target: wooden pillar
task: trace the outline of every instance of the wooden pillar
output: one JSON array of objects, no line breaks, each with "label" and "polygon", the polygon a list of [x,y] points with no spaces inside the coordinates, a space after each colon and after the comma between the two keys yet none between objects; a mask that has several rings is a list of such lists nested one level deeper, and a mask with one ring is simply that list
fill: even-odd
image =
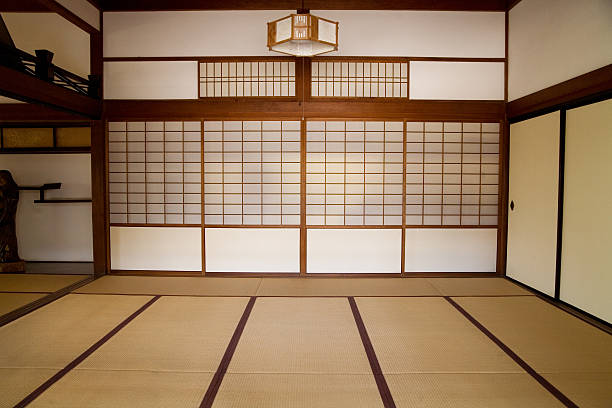
[{"label": "wooden pillar", "polygon": [[109,269],[108,255],[109,251],[108,239],[107,196],[106,163],[106,140],[105,124],[103,120],[91,121],[91,165],[92,207],[93,256],[94,262],[94,275],[97,277],[108,273]]}]

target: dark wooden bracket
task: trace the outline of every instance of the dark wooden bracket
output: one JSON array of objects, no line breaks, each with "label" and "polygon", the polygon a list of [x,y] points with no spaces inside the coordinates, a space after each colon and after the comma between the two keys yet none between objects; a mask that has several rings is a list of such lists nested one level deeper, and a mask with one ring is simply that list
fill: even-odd
[{"label": "dark wooden bracket", "polygon": [[18,189],[20,190],[39,191],[39,200],[34,200],[34,203],[70,203],[89,202],[93,201],[90,199],[45,199],[45,191],[48,190],[61,189],[61,183],[48,183],[41,186],[19,186]]}]

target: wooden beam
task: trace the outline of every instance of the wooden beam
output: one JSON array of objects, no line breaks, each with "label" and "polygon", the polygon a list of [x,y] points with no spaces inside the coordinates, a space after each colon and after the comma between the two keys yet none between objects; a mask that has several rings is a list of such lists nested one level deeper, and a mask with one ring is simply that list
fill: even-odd
[{"label": "wooden beam", "polygon": [[0,94],[15,99],[28,102],[38,103],[81,115],[90,118],[99,118],[101,110],[101,101],[82,95],[70,90],[7,67],[0,66]]},{"label": "wooden beam", "polygon": [[74,121],[79,122],[83,122],[83,117],[81,116],[58,110],[43,105],[24,103],[16,103],[14,104],[0,104],[0,123],[13,122],[70,122]]},{"label": "wooden beam", "polygon": [[519,3],[520,3],[521,0],[507,0],[507,11],[509,11]]},{"label": "wooden beam", "polygon": [[108,100],[104,102],[106,116],[111,120],[127,119],[132,120],[143,120],[164,117],[178,120],[209,119],[234,117],[247,118],[332,118],[358,118],[362,119],[379,118],[417,120],[421,121],[450,120],[498,121],[504,119],[505,105],[503,101],[430,101],[410,100],[398,102],[394,101],[309,101],[301,103],[296,101],[281,101],[249,100],[228,98],[228,101],[201,99],[197,100],[149,100],[145,101],[119,100]]},{"label": "wooden beam", "polygon": [[48,8],[35,1],[13,0],[2,0],[0,3],[0,12],[49,12]]},{"label": "wooden beam", "polygon": [[91,159],[92,215],[93,248],[94,276],[97,277],[104,275],[109,272],[108,257],[108,248],[109,248],[107,236],[108,227],[107,206],[106,153],[105,124],[103,120],[91,121]]},{"label": "wooden beam", "polygon": [[[367,0],[305,0],[303,4],[305,8],[316,10],[431,10],[454,11],[506,11],[506,0]],[[163,0],[104,0],[102,4],[104,11],[151,11],[174,10],[294,10],[302,6],[298,0],[177,0],[170,2]]]},{"label": "wooden beam", "polygon": [[606,66],[569,80],[536,92],[513,101],[507,104],[507,113],[509,119],[516,119],[520,117],[546,111],[574,101],[578,102],[583,98],[589,98],[612,91],[612,63]]},{"label": "wooden beam", "polygon": [[44,7],[49,11],[55,12],[80,28],[86,32],[91,34],[95,33],[99,33],[99,30],[92,26],[80,17],[75,14],[54,0],[34,0]]}]

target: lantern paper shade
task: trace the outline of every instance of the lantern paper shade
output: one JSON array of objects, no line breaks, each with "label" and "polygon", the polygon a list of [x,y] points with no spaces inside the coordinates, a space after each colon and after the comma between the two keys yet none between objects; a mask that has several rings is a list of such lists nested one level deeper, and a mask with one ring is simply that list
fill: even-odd
[{"label": "lantern paper shade", "polygon": [[268,46],[270,50],[296,56],[313,56],[336,50],[338,47],[338,23],[330,20],[325,19],[308,14],[291,14],[291,15],[275,21],[268,23]]}]

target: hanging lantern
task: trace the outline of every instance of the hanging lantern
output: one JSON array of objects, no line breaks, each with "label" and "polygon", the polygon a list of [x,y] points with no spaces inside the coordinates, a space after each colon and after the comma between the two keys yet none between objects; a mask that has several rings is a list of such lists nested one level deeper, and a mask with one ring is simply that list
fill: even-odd
[{"label": "hanging lantern", "polygon": [[297,14],[292,14],[286,17],[268,23],[268,46],[270,50],[286,54],[297,56],[312,56],[334,51],[338,49],[338,22],[336,22],[309,14],[309,10],[298,10]]}]

